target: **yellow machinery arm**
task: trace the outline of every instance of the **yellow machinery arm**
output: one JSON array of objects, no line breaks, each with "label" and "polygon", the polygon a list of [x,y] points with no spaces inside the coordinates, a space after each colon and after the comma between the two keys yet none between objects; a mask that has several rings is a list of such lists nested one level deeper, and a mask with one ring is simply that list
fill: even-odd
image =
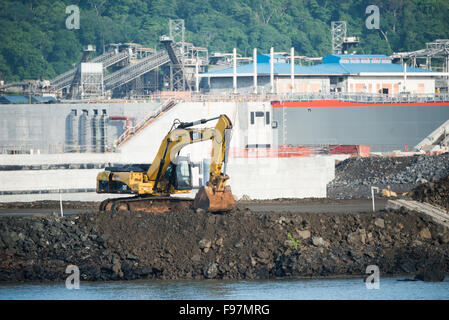
[{"label": "yellow machinery arm", "polygon": [[[187,145],[198,142],[212,140],[211,160],[209,181],[220,190],[224,190],[222,175],[222,171],[225,160],[226,150],[229,135],[227,130],[232,129],[232,124],[229,118],[225,114],[218,117],[209,119],[204,119],[193,122],[181,122],[176,128],[168,133],[163,140],[156,156],[148,170],[147,175],[149,182],[152,186],[152,193],[157,193],[162,191],[161,178],[167,170],[170,164],[177,156],[180,150]],[[195,129],[189,127],[207,122],[218,119],[217,125],[213,128]]]},{"label": "yellow machinery arm", "polygon": [[[235,201],[229,186],[226,186],[226,180],[230,178],[223,172],[227,155],[227,148],[230,138],[231,121],[225,114],[214,118],[188,122],[175,121],[169,133],[165,136],[153,161],[146,171],[136,170],[136,166],[129,168],[116,167],[108,168],[97,175],[97,193],[128,193],[137,194],[137,197],[131,198],[107,199],[100,205],[100,210],[119,209],[165,212],[181,207],[183,201],[169,196],[180,191],[181,186],[176,187],[176,169],[173,169],[173,165],[181,149],[190,144],[203,141],[211,140],[212,146],[209,180],[206,186],[199,189],[193,202],[194,208],[212,211],[229,211],[234,207]],[[191,127],[218,119],[214,128],[191,128]],[[181,190],[191,190],[191,184],[189,188]],[[171,166],[171,172],[168,171]]]}]

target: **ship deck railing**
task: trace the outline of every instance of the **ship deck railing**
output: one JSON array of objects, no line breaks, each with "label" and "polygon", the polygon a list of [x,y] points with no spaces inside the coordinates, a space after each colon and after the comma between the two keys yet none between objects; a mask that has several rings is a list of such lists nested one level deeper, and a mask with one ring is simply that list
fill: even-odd
[{"label": "ship deck railing", "polygon": [[[442,94],[371,94],[349,93],[313,93],[303,94],[304,93],[293,94],[211,94],[192,93],[190,94],[176,97],[180,100],[185,101],[197,102],[232,101],[236,102],[269,101],[305,101],[328,100],[335,100],[349,102],[372,103],[410,103],[445,102],[449,102],[449,94],[446,93]],[[164,94],[164,98],[167,98],[167,94]]]},{"label": "ship deck railing", "polygon": [[66,100],[62,103],[160,103],[169,99],[174,99],[180,102],[256,102],[279,101],[305,101],[328,100],[335,100],[347,102],[372,103],[430,103],[449,102],[449,93],[429,94],[380,94],[346,93],[297,93],[291,94],[287,93],[273,94],[227,93],[212,94],[210,93],[201,93],[190,91],[175,91],[171,92],[163,91],[147,95],[142,95],[126,99],[107,99],[101,98],[93,100]]},{"label": "ship deck railing", "polygon": [[247,102],[270,101],[305,101],[328,100],[335,100],[349,102],[372,103],[416,103],[439,102],[449,102],[449,93],[433,94],[372,94],[350,93],[320,93],[268,94],[235,94],[231,93],[215,94],[208,94],[192,92],[182,92],[182,94],[175,92],[172,93],[172,97],[167,91],[162,94],[155,94],[147,97],[147,99],[156,100],[162,100],[170,97],[175,98],[180,101],[189,102]]}]

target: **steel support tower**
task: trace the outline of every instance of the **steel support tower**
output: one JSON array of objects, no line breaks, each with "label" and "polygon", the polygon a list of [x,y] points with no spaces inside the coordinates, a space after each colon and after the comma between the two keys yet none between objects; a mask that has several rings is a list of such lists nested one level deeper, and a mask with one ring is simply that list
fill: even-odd
[{"label": "steel support tower", "polygon": [[347,37],[347,25],[346,21],[331,21],[332,47],[332,54],[342,54],[346,52],[351,46],[357,46],[359,42],[358,37]]}]

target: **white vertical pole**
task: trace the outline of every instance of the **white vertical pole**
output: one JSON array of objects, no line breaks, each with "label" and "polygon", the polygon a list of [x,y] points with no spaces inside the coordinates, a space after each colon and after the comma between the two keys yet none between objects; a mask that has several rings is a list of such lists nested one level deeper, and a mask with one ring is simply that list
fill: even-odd
[{"label": "white vertical pole", "polygon": [[404,68],[404,87],[403,91],[405,92],[407,91],[406,86],[407,88],[406,84],[407,78],[406,71],[407,73],[407,67],[406,63],[403,64]]},{"label": "white vertical pole", "polygon": [[[62,187],[61,188],[62,182],[64,180],[62,176],[62,171],[64,170],[59,170],[58,177],[59,175],[59,189],[60,207],[60,213],[62,218],[64,215],[63,210],[62,199],[62,195],[61,191]],[[60,163],[63,163],[61,159],[62,157],[61,153],[58,157]]]},{"label": "white vertical pole", "polygon": [[62,200],[62,196],[61,189],[59,190],[60,200],[60,212],[62,218],[64,216],[63,211]]},{"label": "white vertical pole", "polygon": [[[446,56],[444,63],[444,68],[443,70],[446,74],[446,76],[442,78],[444,79],[445,78],[447,82],[448,87],[449,85],[449,76],[448,78],[447,74],[449,71],[449,56]],[[435,89],[437,89],[436,86]],[[435,93],[437,92],[436,90]],[[439,89],[438,91],[440,91]]]},{"label": "white vertical pole", "polygon": [[376,190],[378,193],[379,189],[378,187],[371,186],[372,203],[373,211],[374,213],[375,211],[375,204],[374,191]]},{"label": "white vertical pole", "polygon": [[237,63],[236,61],[237,57],[236,48],[234,48],[233,51],[233,86],[234,94],[238,93],[237,92]]},{"label": "white vertical pole", "polygon": [[275,89],[274,91],[274,49],[272,46],[270,49],[270,77],[271,93],[274,93]]},{"label": "white vertical pole", "polygon": [[199,91],[199,69],[198,58],[197,56],[195,69],[196,79],[195,87],[197,94]]},{"label": "white vertical pole", "polygon": [[253,78],[254,94],[257,94],[257,48],[254,48],[253,51],[253,70],[254,74]]},{"label": "white vertical pole", "polygon": [[292,46],[290,55],[291,71],[291,93],[293,96],[294,88],[294,49]]}]

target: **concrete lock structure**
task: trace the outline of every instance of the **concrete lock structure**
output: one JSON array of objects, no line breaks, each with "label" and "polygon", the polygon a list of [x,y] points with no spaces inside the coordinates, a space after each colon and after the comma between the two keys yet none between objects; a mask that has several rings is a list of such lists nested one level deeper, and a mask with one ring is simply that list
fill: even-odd
[{"label": "concrete lock structure", "polygon": [[[308,197],[326,197],[326,186],[334,177],[334,159],[330,157],[278,157],[276,153],[270,152],[263,154],[262,150],[266,151],[278,148],[278,128],[272,127],[272,108],[270,102],[180,102],[154,120],[146,127],[117,148],[116,153],[99,153],[87,152],[83,153],[7,155],[0,155],[0,167],[9,169],[0,171],[0,180],[5,181],[0,187],[0,201],[27,201],[48,199],[59,200],[59,192],[63,192],[62,199],[67,200],[102,200],[110,195],[95,195],[96,176],[107,164],[148,163],[152,161],[162,140],[175,120],[190,121],[226,114],[232,120],[233,126],[229,157],[227,163],[227,174],[231,177],[229,183],[237,199],[245,195],[255,199],[271,199],[285,197],[303,198]],[[210,141],[186,146],[180,154],[189,157],[193,163],[201,163],[210,157]],[[194,187],[199,187],[205,180],[201,169],[193,170]],[[239,151],[249,149],[262,151],[256,158]],[[18,178],[22,182],[19,187],[15,182]],[[21,170],[9,170],[15,166]],[[24,170],[34,168],[35,170]]]}]

